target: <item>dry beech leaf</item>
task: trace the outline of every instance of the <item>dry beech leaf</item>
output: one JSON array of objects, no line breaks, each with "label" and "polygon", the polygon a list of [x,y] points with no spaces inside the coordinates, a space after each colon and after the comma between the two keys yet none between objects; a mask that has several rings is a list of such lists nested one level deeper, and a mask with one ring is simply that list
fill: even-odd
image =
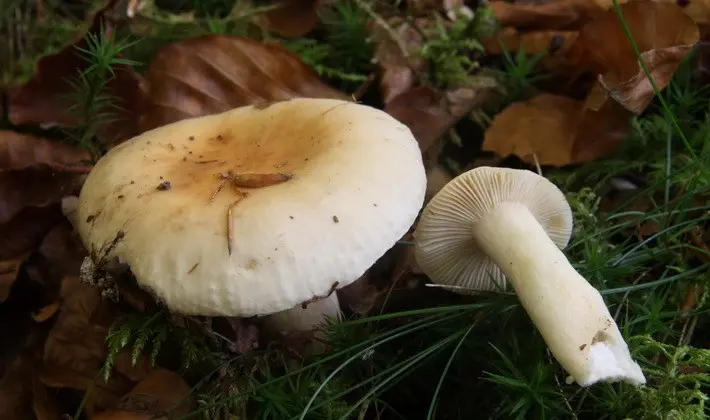
[{"label": "dry beech leaf", "polygon": [[55,170],[62,171],[87,173],[90,167],[84,163],[89,161],[91,157],[87,151],[74,147],[69,144],[11,131],[0,130],[0,171],[11,170],[19,170],[33,167],[39,165],[45,165]]},{"label": "dry beech leaf", "polygon": [[540,61],[540,65],[551,70],[558,70],[572,65],[568,56],[574,42],[578,35],[577,31],[546,31],[520,32],[512,28],[505,28],[503,31],[491,37],[480,40],[488,54],[503,54],[505,50],[513,54],[521,50],[530,55],[544,54]]},{"label": "dry beech leaf", "polygon": [[272,31],[285,38],[295,38],[304,36],[314,29],[318,22],[318,8],[319,0],[281,0],[276,8],[270,10],[256,16],[255,21],[268,30]]},{"label": "dry beech leaf", "polygon": [[34,207],[25,208],[8,222],[0,224],[0,261],[5,260],[13,259],[36,249],[40,244],[47,233],[57,222],[61,220],[62,215],[58,205],[54,205],[40,208]]},{"label": "dry beech leaf", "polygon": [[538,4],[518,3],[509,3],[502,0],[490,2],[489,6],[501,26],[532,30],[536,29],[549,30],[572,30],[580,28],[603,13],[604,9],[590,0],[555,0]]},{"label": "dry beech leaf", "polygon": [[91,156],[86,152],[66,144],[10,131],[0,130],[0,223],[7,223],[25,207],[44,206],[60,201],[63,196],[69,195],[82,185],[84,177],[92,168],[85,163]]},{"label": "dry beech leaf", "polygon": [[37,420],[63,420],[62,415],[62,411],[56,399],[50,393],[47,389],[35,375],[32,382],[33,384],[33,409],[36,419]]},{"label": "dry beech leaf", "polygon": [[561,96],[543,93],[536,96],[529,100],[515,103],[506,108],[494,118],[486,133],[482,150],[494,152],[501,156],[515,155],[530,164],[535,163],[533,153],[542,165],[562,166],[590,161],[604,157],[612,153],[628,132],[628,123],[632,115],[615,102],[609,101],[600,110],[596,111],[584,108],[584,102]]},{"label": "dry beech leaf", "polygon": [[[574,50],[600,74],[598,82],[608,96],[620,103],[627,109],[637,114],[641,113],[650,103],[655,95],[652,86],[640,66],[622,28],[615,10],[611,9],[605,12],[603,16],[583,28],[575,43]],[[620,8],[645,63],[658,89],[662,90],[667,86],[682,60],[690,51],[699,38],[699,30],[693,20],[674,4],[641,0],[624,3]],[[600,98],[589,106],[598,108],[605,98]]]},{"label": "dry beech leaf", "polygon": [[[9,120],[14,124],[40,124],[72,127],[82,123],[67,111],[71,105],[66,95],[74,91],[69,81],[77,77],[79,72],[87,68],[88,62],[75,47],[87,48],[85,39],[83,36],[73,44],[67,46],[55,54],[45,56],[39,59],[35,67],[35,73],[31,79],[23,85],[8,88],[9,104]],[[113,121],[100,128],[98,136],[108,143],[120,142],[137,134],[134,115],[138,112],[142,96],[142,79],[139,74],[128,67],[120,65],[114,67],[115,76],[108,81],[107,92],[114,96],[118,105],[126,111],[117,111],[112,115]],[[89,32],[98,35],[100,31],[100,25],[103,21],[105,33],[109,34],[112,30],[112,24],[102,16],[105,10],[100,10],[93,19]]]},{"label": "dry beech leaf", "polygon": [[81,265],[84,259],[88,254],[76,231],[72,227],[68,221],[63,221],[52,228],[43,239],[38,249],[39,253],[48,263],[55,272],[62,277],[78,273]]},{"label": "dry beech leaf", "polygon": [[423,153],[430,149],[442,135],[460,119],[469,113],[484,100],[484,94],[471,89],[464,89],[453,92],[443,93],[426,86],[417,86],[394,98],[385,106],[385,111],[410,128],[418,142]]},{"label": "dry beech leaf", "polygon": [[[667,0],[656,0],[654,1],[673,4],[681,7],[685,14],[689,15],[697,24],[705,26],[710,24],[710,0],[693,0],[689,1]],[[594,2],[604,9],[607,10],[613,8],[613,0],[594,0]],[[628,2],[628,0],[618,0],[618,4],[624,4]]]},{"label": "dry beech leaf", "polygon": [[[427,63],[415,53],[420,49],[423,42],[422,34],[409,23],[399,18],[394,18],[388,24],[394,33],[375,22],[371,22],[371,31],[375,48],[375,60],[380,70],[380,83],[379,88],[384,104],[388,103],[394,98],[410,89],[416,81],[415,73],[424,72]],[[415,25],[424,26],[419,24],[421,20],[416,20]]]},{"label": "dry beech leaf", "polygon": [[90,414],[97,408],[105,408],[115,404],[121,396],[130,389],[131,383],[121,375],[116,373],[112,374],[108,383],[97,377],[107,354],[105,339],[109,326],[116,314],[113,305],[101,299],[99,289],[81,283],[78,277],[66,277],[62,282],[60,294],[60,307],[55,323],[52,327],[45,342],[43,363],[41,367],[40,380],[47,386],[57,388],[68,388],[85,391],[94,385],[87,401],[86,410]]},{"label": "dry beech leaf", "polygon": [[23,209],[29,207],[41,207],[60,202],[63,197],[74,193],[82,186],[84,179],[84,175],[71,172],[56,172],[47,167],[40,167],[19,171],[0,171],[0,223],[6,223],[12,220]]},{"label": "dry beech leaf", "polygon": [[31,355],[23,353],[19,355],[8,365],[0,379],[0,420],[35,420],[32,408],[32,380],[34,372],[34,361]]},{"label": "dry beech leaf", "polygon": [[345,94],[324,84],[313,71],[295,55],[280,45],[266,44],[246,38],[217,35],[208,35],[171,44],[159,50],[151,62],[147,75],[149,90],[144,111],[140,119],[140,129],[144,131],[187,118],[219,113],[239,106],[290,99],[296,97],[304,97],[349,99]]},{"label": "dry beech leaf", "polygon": [[100,413],[92,417],[92,420],[150,420],[158,418],[168,418],[164,416],[169,412],[174,416],[169,418],[177,418],[189,414],[195,405],[193,400],[189,398],[190,386],[177,374],[165,369],[156,369],[151,372],[126,395],[121,400],[114,409]]}]

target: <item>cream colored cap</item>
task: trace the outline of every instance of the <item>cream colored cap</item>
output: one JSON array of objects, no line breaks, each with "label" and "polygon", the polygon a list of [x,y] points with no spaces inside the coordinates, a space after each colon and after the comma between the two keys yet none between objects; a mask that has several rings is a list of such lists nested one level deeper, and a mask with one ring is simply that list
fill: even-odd
[{"label": "cream colored cap", "polygon": [[213,316],[246,316],[270,314],[329,293],[356,280],[407,232],[422,207],[426,186],[426,176],[419,147],[410,130],[384,111],[342,100],[301,98],[260,106],[242,107],[220,114],[184,120],[143,133],[109,151],[91,171],[81,193],[78,211],[78,233],[96,261],[105,253],[128,264],[140,285],[151,290],[172,309],[180,313]]},{"label": "cream colored cap", "polygon": [[560,248],[564,248],[570,239],[573,223],[572,213],[564,194],[549,180],[531,171],[496,167],[479,167],[461,174],[448,183],[427,203],[414,233],[416,262],[422,271],[435,283],[453,286],[452,290],[463,294],[496,290],[507,287],[504,274],[494,262],[477,246],[473,231],[474,224],[503,203],[517,203],[525,205],[545,230],[553,242]]}]

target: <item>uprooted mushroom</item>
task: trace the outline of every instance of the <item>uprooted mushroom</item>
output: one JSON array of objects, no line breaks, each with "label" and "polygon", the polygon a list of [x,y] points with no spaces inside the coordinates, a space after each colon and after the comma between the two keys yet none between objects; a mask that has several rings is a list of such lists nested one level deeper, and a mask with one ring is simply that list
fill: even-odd
[{"label": "uprooted mushroom", "polygon": [[541,334],[554,357],[571,376],[567,380],[586,386],[602,381],[623,381],[638,385],[645,383],[645,378],[638,364],[632,360],[628,347],[600,293],[573,268],[562,251],[570,239],[573,222],[572,213],[563,193],[549,180],[530,171],[502,168],[480,167],[462,174],[447,184],[425,207],[415,232],[415,258],[420,268],[436,283],[452,286],[454,291],[489,291],[506,287],[506,279],[511,283],[522,305]]},{"label": "uprooted mushroom", "polygon": [[340,317],[336,290],[355,281],[408,231],[424,202],[426,178],[419,147],[410,130],[389,115],[374,108],[340,100],[300,98],[261,106],[247,106],[219,114],[183,120],[144,133],[110,150],[94,167],[81,191],[76,216],[78,232],[95,262],[100,258],[117,260],[129,267],[138,284],[148,290],[174,312],[189,315],[240,317],[273,315],[273,324],[284,333],[311,329],[329,317]]}]

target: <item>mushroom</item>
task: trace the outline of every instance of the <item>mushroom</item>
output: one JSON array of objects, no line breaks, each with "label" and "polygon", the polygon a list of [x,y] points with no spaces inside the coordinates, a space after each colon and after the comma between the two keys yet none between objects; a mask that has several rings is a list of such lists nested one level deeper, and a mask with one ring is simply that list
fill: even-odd
[{"label": "mushroom", "polygon": [[452,286],[452,290],[488,291],[506,287],[506,278],[510,281],[520,301],[556,359],[569,374],[568,383],[576,382],[581,386],[588,386],[600,381],[609,382],[623,381],[637,385],[645,383],[645,378],[638,364],[632,360],[628,347],[599,292],[573,268],[562,251],[570,239],[573,223],[571,210],[562,192],[549,180],[530,171],[503,168],[479,167],[453,178],[426,206],[415,231],[415,258],[419,267],[435,283]]},{"label": "mushroom", "polygon": [[242,317],[263,316],[288,310],[274,319],[280,330],[301,330],[340,314],[335,291],[355,281],[408,231],[422,207],[426,188],[426,176],[419,147],[409,128],[384,112],[368,106],[341,100],[300,98],[264,105],[246,106],[218,114],[182,120],[148,131],[111,149],[94,167],[81,190],[77,213],[79,235],[95,261],[113,257],[128,265],[140,286],[148,290],[174,312],[189,315]]}]

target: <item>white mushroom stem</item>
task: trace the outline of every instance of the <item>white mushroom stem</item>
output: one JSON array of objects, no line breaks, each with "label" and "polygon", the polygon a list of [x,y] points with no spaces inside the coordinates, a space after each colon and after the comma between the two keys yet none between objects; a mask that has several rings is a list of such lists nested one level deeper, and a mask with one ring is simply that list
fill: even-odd
[{"label": "white mushroom stem", "polygon": [[623,381],[637,385],[645,383],[645,378],[638,364],[632,360],[628,347],[599,292],[573,268],[562,251],[556,246],[525,205],[518,204],[503,204],[474,224],[472,229],[478,245],[501,269],[512,284],[524,308],[541,334],[555,358],[570,375],[569,383],[575,381],[582,386],[588,386],[601,381],[608,382]]},{"label": "white mushroom stem", "polygon": [[315,331],[314,337],[322,340],[325,338],[322,331],[316,330],[322,326],[330,319],[341,320],[341,314],[337,293],[334,292],[326,298],[314,301],[307,304],[305,309],[300,304],[290,309],[269,315],[266,321],[269,325],[284,335],[299,332]]}]

